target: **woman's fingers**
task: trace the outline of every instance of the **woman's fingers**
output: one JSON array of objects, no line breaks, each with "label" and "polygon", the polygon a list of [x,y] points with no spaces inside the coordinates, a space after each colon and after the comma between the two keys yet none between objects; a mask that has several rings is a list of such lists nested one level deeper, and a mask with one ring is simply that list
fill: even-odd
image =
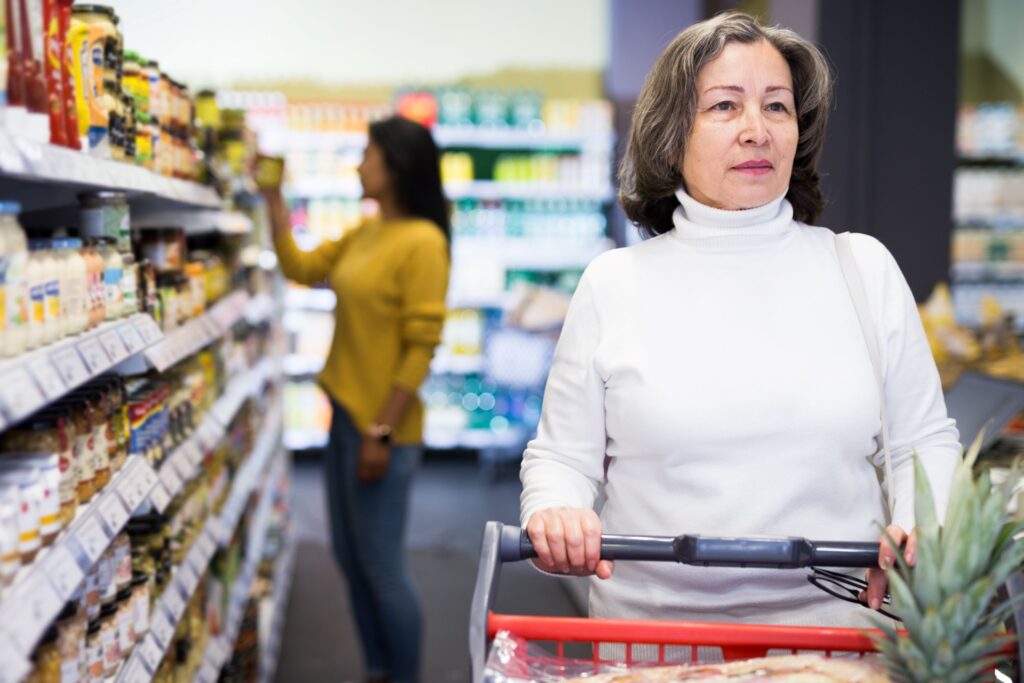
[{"label": "woman's fingers", "polygon": [[527,531],[538,557],[535,564],[545,571],[583,576],[596,574],[606,579],[613,571],[613,563],[600,561],[601,543],[601,522],[593,510],[565,508],[539,511],[529,520]]},{"label": "woman's fingers", "polygon": [[867,581],[868,585],[866,598],[868,606],[873,610],[877,610],[881,607],[887,587],[887,578],[883,570],[872,568],[867,571]]},{"label": "woman's fingers", "polygon": [[896,561],[896,552],[889,540],[890,537],[898,546],[903,544],[907,537],[906,532],[900,527],[896,525],[891,525],[886,529],[886,533],[880,539],[879,566],[883,570],[892,567]]},{"label": "woman's fingers", "polygon": [[584,557],[585,569],[589,572],[594,572],[600,559],[601,549],[601,524],[596,514],[589,510],[590,514],[584,515],[581,521],[582,530],[584,538]]},{"label": "woman's fingers", "polygon": [[550,549],[547,543],[546,534],[546,529],[542,515],[534,515],[534,519],[531,519],[527,529],[530,540],[537,555],[538,564],[545,568],[553,567],[554,563],[552,558]]},{"label": "woman's fingers", "polygon": [[909,566],[914,566],[916,562],[917,552],[917,533],[916,528],[910,532],[910,534],[908,538],[904,554],[904,559]]},{"label": "woman's fingers", "polygon": [[605,580],[609,579],[612,575],[614,567],[614,562],[609,560],[602,560],[597,563],[594,573],[601,579]]}]

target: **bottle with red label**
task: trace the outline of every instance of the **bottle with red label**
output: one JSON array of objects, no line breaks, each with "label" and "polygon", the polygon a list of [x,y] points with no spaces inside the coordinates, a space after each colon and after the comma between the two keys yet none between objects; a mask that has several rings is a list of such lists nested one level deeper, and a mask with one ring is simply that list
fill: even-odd
[{"label": "bottle with red label", "polygon": [[74,63],[72,43],[67,38],[71,22],[71,11],[74,0],[56,0],[58,19],[58,32],[62,46],[61,70],[62,90],[64,101],[64,112],[65,134],[68,146],[74,149],[81,149],[74,78],[72,67]]},{"label": "bottle with red label", "polygon": [[43,70],[44,46],[44,0],[18,0],[20,4],[21,50],[23,75],[27,108],[30,113],[46,114],[48,110],[48,99],[47,88]]},{"label": "bottle with red label", "polygon": [[25,108],[25,99],[21,43],[20,0],[4,0],[7,20],[6,27],[8,74],[7,93],[8,105],[12,107]]},{"label": "bottle with red label", "polygon": [[64,35],[60,31],[59,13],[57,0],[42,0],[44,7],[44,24],[46,28],[45,45],[43,59],[47,89],[50,121],[50,142],[55,145],[68,146],[67,131],[65,117],[64,79],[62,69],[64,53]]}]

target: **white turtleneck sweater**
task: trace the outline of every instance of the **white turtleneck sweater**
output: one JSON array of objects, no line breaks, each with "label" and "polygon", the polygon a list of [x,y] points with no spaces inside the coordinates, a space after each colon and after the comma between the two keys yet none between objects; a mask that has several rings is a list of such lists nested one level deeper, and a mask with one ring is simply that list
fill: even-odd
[{"label": "white turtleneck sweater", "polygon": [[[726,211],[705,206],[680,191],[674,230],[642,243],[603,254],[588,266],[570,307],[549,375],[537,438],[528,445],[522,463],[522,525],[538,510],[554,507],[592,508],[603,483],[607,500],[600,512],[605,534],[752,536],[801,536],[816,540],[876,541],[887,513],[874,467],[881,466],[879,399],[866,344],[839,266],[831,230],[795,222],[791,205],[782,198],[752,210]],[[851,242],[880,339],[894,472],[895,522],[908,530],[914,527],[913,452],[921,456],[943,515],[960,446],[954,422],[947,416],[940,382],[911,292],[890,253],[875,238],[857,234]],[[591,579],[591,616],[601,617],[849,626],[868,626],[868,610],[828,596],[806,582],[807,571],[706,568],[619,561],[610,580]]]}]

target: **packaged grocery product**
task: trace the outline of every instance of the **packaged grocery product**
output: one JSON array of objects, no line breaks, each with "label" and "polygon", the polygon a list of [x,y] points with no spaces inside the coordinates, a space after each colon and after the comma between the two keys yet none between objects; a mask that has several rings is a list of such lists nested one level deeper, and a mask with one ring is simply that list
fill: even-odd
[{"label": "packaged grocery product", "polygon": [[125,193],[113,191],[99,191],[80,194],[78,198],[81,206],[79,214],[80,235],[85,238],[95,239],[110,238],[114,240],[118,250],[125,251],[131,249],[130,230],[130,211]]},{"label": "packaged grocery product", "polygon": [[111,154],[109,134],[110,114],[115,108],[114,93],[107,88],[107,83],[116,82],[116,69],[112,71],[109,53],[116,50],[119,43],[119,34],[114,22],[114,13],[111,7],[99,5],[75,5],[72,9],[73,17],[87,26],[88,32],[85,39],[86,48],[81,61],[82,65],[83,83],[86,89],[86,100],[89,110],[88,136],[90,153],[103,158],[109,158]]},{"label": "packaged grocery product", "polygon": [[49,141],[48,95],[43,64],[45,54],[44,0],[20,0],[21,10],[20,20],[23,38],[20,46],[22,53],[22,71],[25,87],[25,101],[29,114],[26,135],[32,139],[41,142]]},{"label": "packaged grocery product", "polygon": [[95,446],[89,412],[82,403],[69,401],[65,403],[71,411],[71,418],[69,436],[73,434],[72,447],[74,455],[74,461],[77,465],[78,477],[77,487],[79,503],[84,504],[88,503],[98,491],[95,466],[96,458],[94,452]]},{"label": "packaged grocery product", "polygon": [[61,316],[64,336],[76,335],[86,330],[89,322],[89,289],[88,268],[81,252],[81,240],[74,238],[58,238],[54,240],[61,277]]},{"label": "packaged grocery product", "polygon": [[112,475],[108,437],[108,415],[106,405],[106,396],[102,390],[94,387],[84,387],[71,394],[72,398],[80,403],[86,415],[89,430],[88,447],[92,455],[92,461],[96,492],[102,491],[109,483]]},{"label": "packaged grocery product", "polygon": [[8,586],[12,583],[21,564],[19,548],[18,504],[18,493],[17,488],[10,485],[0,484],[0,586]]},{"label": "packaged grocery product", "polygon": [[86,653],[86,672],[87,676],[84,680],[91,681],[101,681],[105,679],[104,662],[104,654],[101,630],[101,623],[98,617],[89,623],[87,630]]},{"label": "packaged grocery product", "polygon": [[22,353],[26,347],[30,317],[27,274],[28,250],[27,239],[17,219],[17,215],[20,211],[20,205],[14,202],[0,202],[0,247],[2,247],[2,260],[4,301],[3,305],[5,320],[3,355],[10,357]]},{"label": "packaged grocery product", "polygon": [[117,608],[117,616],[119,648],[120,658],[127,658],[135,646],[136,638],[134,627],[134,613],[132,599],[132,589],[129,581],[129,586],[118,593],[116,604]]},{"label": "packaged grocery product", "polygon": [[9,485],[16,487],[17,497],[19,543],[18,547],[21,564],[32,563],[42,544],[40,509],[42,500],[43,488],[40,476],[37,471],[22,469],[0,470],[0,486]]},{"label": "packaged grocery product", "polygon": [[61,280],[60,265],[57,254],[52,245],[52,240],[40,240],[39,247],[44,258],[45,304],[45,320],[43,339],[44,344],[53,343],[64,336],[63,331],[64,325],[61,317],[62,313],[61,294]]},{"label": "packaged grocery product", "polygon": [[127,316],[140,312],[139,283],[139,267],[132,252],[127,252],[122,255],[123,263],[122,293],[123,305],[123,315]]},{"label": "packaged grocery product", "polygon": [[92,622],[98,620],[101,603],[101,597],[102,591],[100,585],[100,563],[96,562],[89,570],[86,574],[81,602],[86,614],[88,622]]},{"label": "packaged grocery product", "polygon": [[59,631],[56,624],[52,624],[44,633],[32,656],[33,670],[31,683],[62,683],[61,676],[61,659],[58,644]]},{"label": "packaged grocery product", "polygon": [[61,92],[63,97],[63,111],[66,145],[73,149],[81,149],[81,141],[78,126],[78,109],[73,72],[73,47],[70,36],[71,24],[71,10],[74,0],[56,0],[58,25],[57,29],[62,52],[59,56],[60,64],[60,75],[62,82]]},{"label": "packaged grocery product", "polygon": [[122,285],[123,275],[123,259],[115,246],[115,239],[107,237],[99,240],[99,252],[104,264],[105,320],[120,318],[124,311],[124,305]]},{"label": "packaged grocery product", "polygon": [[60,657],[60,679],[61,683],[84,681],[83,676],[85,672],[84,662],[86,650],[86,632],[87,628],[86,611],[73,598],[65,606],[58,618],[57,625],[58,633],[57,646]]},{"label": "packaged grocery product", "polygon": [[58,455],[54,453],[19,453],[5,454],[0,457],[0,477],[7,471],[17,469],[31,472],[33,476],[38,475],[41,488],[39,509],[41,538],[44,545],[50,545],[64,526],[60,498],[61,478]]},{"label": "packaged grocery product", "polygon": [[70,439],[70,415],[66,410],[56,407],[40,413],[0,436],[0,458],[13,457],[38,458],[53,456],[57,458],[59,513],[61,526],[65,527],[73,520],[78,504],[77,482],[78,474]]},{"label": "packaged grocery product", "polygon": [[62,336],[62,332],[59,267],[52,250],[50,240],[36,239],[29,242],[30,255],[29,268],[31,311],[31,319],[28,348],[52,343]]},{"label": "packaged grocery product", "polygon": [[142,232],[139,247],[142,257],[152,262],[157,273],[180,272],[186,263],[187,250],[184,229],[175,227],[149,229]]},{"label": "packaged grocery product", "polygon": [[104,281],[104,265],[98,249],[98,244],[96,240],[86,239],[83,243],[82,255],[86,265],[87,274],[89,307],[88,312],[89,329],[96,327],[106,318],[106,291]]},{"label": "packaged grocery product", "polygon": [[72,78],[79,143],[79,149],[88,149],[88,134],[92,118],[92,79],[93,75],[91,57],[89,50],[90,25],[71,14],[66,38],[68,53],[66,57],[67,67]]},{"label": "packaged grocery product", "polygon": [[5,0],[4,4],[5,12],[5,53],[3,57],[6,61],[6,75],[5,92],[8,109],[5,113],[5,125],[12,128],[20,126],[20,122],[24,115],[25,100],[20,47],[20,4],[18,0]]},{"label": "packaged grocery product", "polygon": [[46,319],[46,307],[45,294],[46,278],[44,259],[39,249],[39,242],[33,240],[29,245],[29,254],[25,269],[29,298],[29,321],[25,349],[30,350],[35,349],[42,344]]},{"label": "packaged grocery product", "polygon": [[141,641],[148,633],[150,628],[150,577],[144,574],[134,574],[132,582],[132,596],[131,601],[133,613],[132,618],[134,635],[137,642]]}]

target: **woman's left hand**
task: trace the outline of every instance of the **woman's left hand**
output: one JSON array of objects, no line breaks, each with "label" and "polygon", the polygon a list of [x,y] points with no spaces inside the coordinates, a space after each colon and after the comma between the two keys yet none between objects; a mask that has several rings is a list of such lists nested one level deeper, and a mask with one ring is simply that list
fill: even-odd
[{"label": "woman's left hand", "polygon": [[[879,568],[872,568],[867,570],[866,578],[868,585],[867,591],[861,593],[860,599],[866,602],[870,608],[876,610],[881,607],[888,585],[886,570],[894,565],[896,561],[896,553],[885,534],[880,537]],[[917,540],[916,529],[909,534],[897,525],[890,525],[886,530],[887,535],[900,546],[904,546],[903,553],[904,561],[910,566],[914,566],[916,559],[916,548]]]},{"label": "woman's left hand", "polygon": [[377,480],[383,478],[387,472],[390,464],[391,450],[389,445],[385,444],[374,438],[363,438],[361,443],[358,461],[358,475],[360,480],[365,482]]}]

